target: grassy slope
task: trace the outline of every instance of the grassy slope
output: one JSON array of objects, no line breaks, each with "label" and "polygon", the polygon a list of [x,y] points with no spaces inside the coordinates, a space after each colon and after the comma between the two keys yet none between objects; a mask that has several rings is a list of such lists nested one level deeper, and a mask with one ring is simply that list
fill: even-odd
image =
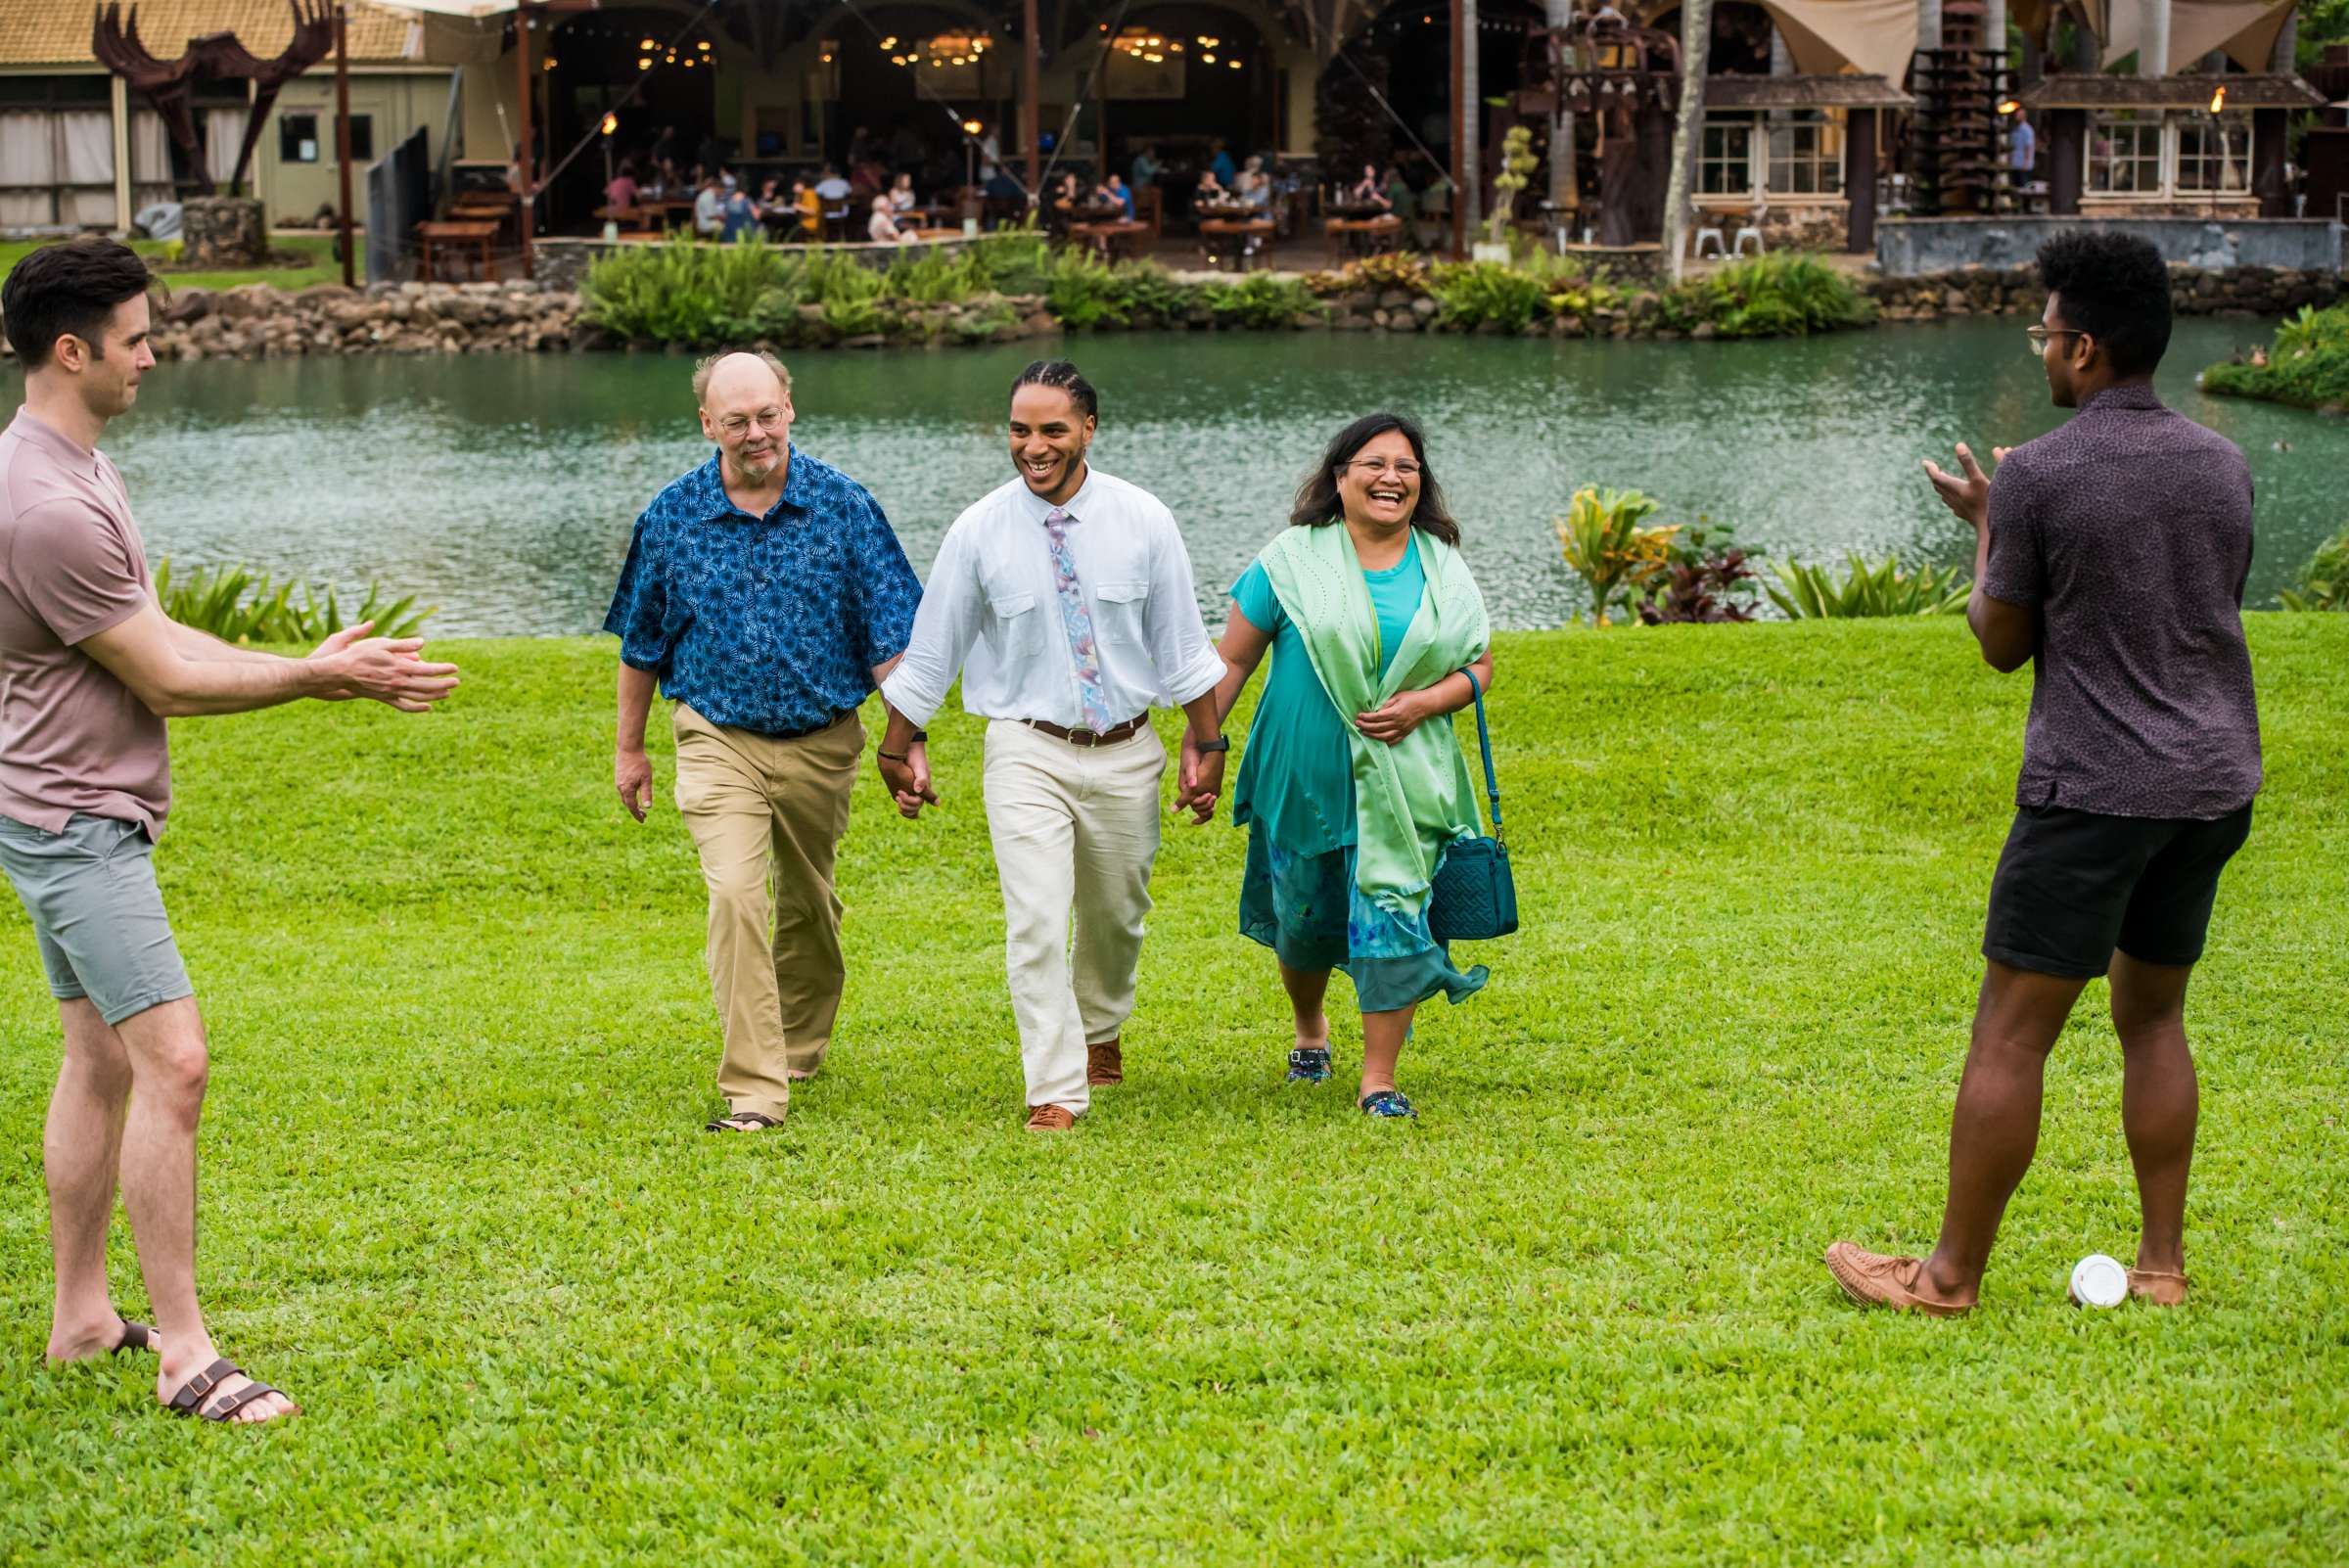
[{"label": "grassy slope", "polygon": [[[1911,1247],[1930,1240],[1987,878],[2004,828],[2027,683],[1987,673],[1954,622],[1512,635],[1494,711],[1529,929],[1491,950],[1493,989],[1426,1022],[1405,1067],[1423,1124],[1366,1126],[1343,1086],[1283,1088],[1284,1013],[1267,955],[1231,935],[1240,835],[1170,830],[1125,1084],[1069,1139],[1024,1136],[971,723],[937,725],[945,810],[907,826],[865,785],[844,859],[852,975],[841,1045],[776,1136],[707,1138],[714,1031],[699,966],[700,883],[667,793],[649,829],[625,823],[608,789],[610,648],[576,641],[462,646],[471,683],[451,712],[415,721],[355,704],[176,725],[180,808],[160,863],[216,1039],[205,1165],[205,1283],[221,1342],[310,1406],[290,1430],[233,1435],[160,1418],[129,1364],[37,1370],[48,1289],[37,1149],[54,1017],[13,906],[0,977],[0,1286],[16,1370],[0,1384],[0,1561],[602,1561],[657,1550],[690,1561],[2328,1562],[2349,1545],[2349,860],[2339,851],[2349,793],[2349,619],[2253,617],[2271,770],[2256,835],[2229,878],[2192,1015],[2207,1091],[2189,1242],[2196,1306],[2084,1315],[2061,1302],[2071,1261],[2135,1241],[2112,1035],[2091,1001],[2055,1058],[2040,1162],[2016,1202],[1977,1317],[1958,1324],[1862,1316],[1841,1303],[1817,1259],[1835,1234]],[[120,1299],[143,1301],[117,1228]]]},{"label": "grassy slope", "polygon": [[[334,258],[332,235],[272,233],[269,240],[271,250],[304,254],[311,259],[303,266],[207,272],[168,270],[161,274],[171,289],[201,288],[217,291],[260,281],[290,292],[321,283],[342,281],[340,265]],[[21,241],[0,243],[0,279],[31,250],[46,242]],[[133,249],[160,265],[167,266],[177,248],[173,242],[132,241]]]}]

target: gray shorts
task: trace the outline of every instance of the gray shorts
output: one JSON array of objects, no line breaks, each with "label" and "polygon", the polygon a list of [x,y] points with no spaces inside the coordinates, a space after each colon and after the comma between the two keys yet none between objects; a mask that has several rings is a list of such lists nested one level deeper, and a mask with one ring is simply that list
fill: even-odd
[{"label": "gray shorts", "polygon": [[52,993],[60,999],[89,998],[110,1026],[157,1005],[192,995],[192,986],[167,923],[152,863],[153,844],[137,822],[78,813],[57,834],[0,815],[0,862],[31,919]]}]

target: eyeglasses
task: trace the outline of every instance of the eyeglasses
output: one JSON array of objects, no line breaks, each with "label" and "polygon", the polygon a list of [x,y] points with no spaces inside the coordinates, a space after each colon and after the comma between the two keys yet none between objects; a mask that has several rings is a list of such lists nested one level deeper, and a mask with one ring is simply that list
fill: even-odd
[{"label": "eyeglasses", "polygon": [[[718,421],[719,428],[729,438],[740,438],[746,435],[754,421],[754,417],[737,414],[727,416]],[[779,428],[785,421],[785,411],[779,407],[770,407],[759,411],[754,422],[762,428]]]},{"label": "eyeglasses", "polygon": [[2032,355],[2036,358],[2043,358],[2050,338],[2068,335],[2086,337],[2091,335],[2080,329],[2050,329],[2043,326],[2036,325],[2026,328],[2026,335],[2030,343]]},{"label": "eyeglasses", "polygon": [[1342,466],[1365,470],[1372,476],[1391,474],[1400,479],[1412,479],[1418,477],[1422,471],[1422,465],[1415,461],[1407,459],[1390,461],[1384,458],[1354,459]]}]

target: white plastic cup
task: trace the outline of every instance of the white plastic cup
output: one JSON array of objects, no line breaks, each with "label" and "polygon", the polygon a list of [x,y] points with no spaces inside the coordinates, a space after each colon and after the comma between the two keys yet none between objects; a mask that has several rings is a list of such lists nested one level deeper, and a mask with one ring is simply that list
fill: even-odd
[{"label": "white plastic cup", "polygon": [[2118,1261],[2106,1255],[2098,1253],[2089,1255],[2078,1262],[2070,1273],[2069,1296],[2074,1304],[2082,1307],[2110,1308],[2117,1307],[2128,1298],[2127,1270]]}]

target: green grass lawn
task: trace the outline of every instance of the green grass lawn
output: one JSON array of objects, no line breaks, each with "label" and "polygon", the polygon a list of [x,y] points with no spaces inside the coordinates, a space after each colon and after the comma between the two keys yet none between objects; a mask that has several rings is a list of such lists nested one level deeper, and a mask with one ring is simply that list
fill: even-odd
[{"label": "green grass lawn", "polygon": [[[152,1360],[42,1369],[49,1282],[38,1141],[56,1056],[54,1015],[20,913],[0,933],[0,1283],[14,1370],[0,1380],[0,1559],[10,1563],[2328,1563],[2349,1554],[2349,617],[2252,616],[2270,777],[2251,843],[2229,875],[2190,1014],[2206,1093],[2188,1237],[2193,1305],[2084,1314],[2062,1299],[2073,1260],[2136,1241],[2114,1039],[2095,986],[2052,1065],[2041,1160],[2012,1206],[1978,1314],[1956,1323],[1862,1314],[1842,1302],[1818,1259],[1828,1239],[1929,1246],[1990,871],[2006,826],[2028,681],[1988,672],[1954,620],[1507,635],[1493,715],[1528,929],[1482,951],[1495,983],[1462,1008],[1430,1010],[1404,1066],[1422,1123],[1368,1124],[1350,1107],[1359,1030],[1339,1019],[1339,1083],[1284,1087],[1286,1015],[1268,954],[1233,935],[1242,835],[1169,827],[1124,1084],[1067,1138],[1026,1135],[972,721],[934,725],[944,809],[903,824],[867,777],[842,856],[852,979],[834,1058],[774,1135],[708,1137],[716,1034],[701,966],[702,886],[668,793],[640,829],[610,791],[610,641],[451,644],[469,682],[447,711],[415,720],[356,703],[174,724],[178,804],[159,864],[215,1043],[204,1163],[203,1281],[220,1344],[309,1407],[283,1430],[210,1430],[155,1411]],[[144,1305],[120,1221],[114,1245],[120,1304]]]},{"label": "green grass lawn", "polygon": [[[171,289],[201,288],[218,291],[260,281],[289,292],[318,284],[341,282],[341,263],[334,258],[334,235],[273,232],[269,240],[271,250],[306,257],[301,265],[222,271],[171,271],[178,251],[177,242],[131,241],[133,249],[162,270],[161,274]],[[4,278],[18,261],[46,241],[0,242],[0,278]]]}]

